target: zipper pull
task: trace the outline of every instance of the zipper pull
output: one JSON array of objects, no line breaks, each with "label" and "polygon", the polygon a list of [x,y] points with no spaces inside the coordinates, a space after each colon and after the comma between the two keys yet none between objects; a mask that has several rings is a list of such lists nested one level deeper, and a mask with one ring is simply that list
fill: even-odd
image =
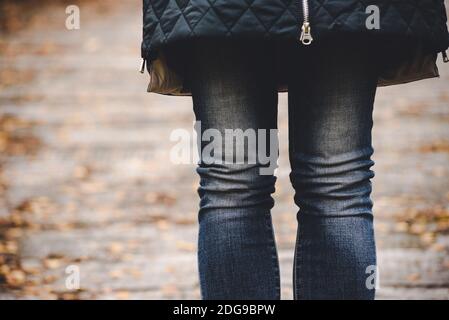
[{"label": "zipper pull", "polygon": [[448,63],[449,61],[449,59],[446,51],[442,51],[443,59],[444,63]]},{"label": "zipper pull", "polygon": [[143,73],[145,72],[146,60],[145,58],[142,58],[142,60],[140,68],[140,73],[144,74]]},{"label": "zipper pull", "polygon": [[302,33],[301,31],[300,41],[301,41],[303,45],[310,45],[313,41],[313,36],[312,38],[310,23],[308,22],[304,22],[302,26]]}]

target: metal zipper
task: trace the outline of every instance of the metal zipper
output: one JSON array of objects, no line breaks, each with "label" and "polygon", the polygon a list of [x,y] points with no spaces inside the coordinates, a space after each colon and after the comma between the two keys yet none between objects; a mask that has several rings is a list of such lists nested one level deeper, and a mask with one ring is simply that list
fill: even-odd
[{"label": "metal zipper", "polygon": [[314,40],[311,33],[311,28],[309,18],[309,4],[308,0],[302,0],[302,6],[303,22],[301,30],[301,34],[299,39],[303,45],[310,45],[313,41]]}]

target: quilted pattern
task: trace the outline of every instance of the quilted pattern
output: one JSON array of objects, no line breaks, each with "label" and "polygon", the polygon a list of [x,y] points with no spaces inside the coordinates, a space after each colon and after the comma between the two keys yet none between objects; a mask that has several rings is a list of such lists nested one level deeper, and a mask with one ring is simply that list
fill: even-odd
[{"label": "quilted pattern", "polygon": [[[143,0],[143,31],[142,56],[151,60],[155,58],[159,49],[167,44],[181,40],[200,37],[237,37],[298,38],[303,17],[301,0]],[[421,41],[433,51],[443,51],[449,46],[449,38],[446,24],[447,18],[443,0],[309,0],[311,27],[315,39],[330,36],[343,36],[351,34],[369,34],[381,36],[395,36],[412,37]],[[368,5],[377,5],[380,9],[380,30],[367,30],[365,23],[368,15],[365,11]]]}]

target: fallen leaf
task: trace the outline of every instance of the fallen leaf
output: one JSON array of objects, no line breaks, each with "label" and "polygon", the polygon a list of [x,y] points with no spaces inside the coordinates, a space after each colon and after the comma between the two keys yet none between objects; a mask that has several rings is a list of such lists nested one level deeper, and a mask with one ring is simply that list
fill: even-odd
[{"label": "fallen leaf", "polygon": [[6,275],[6,280],[9,285],[14,287],[18,287],[24,284],[26,279],[26,277],[25,273],[21,270],[13,270],[7,274]]}]

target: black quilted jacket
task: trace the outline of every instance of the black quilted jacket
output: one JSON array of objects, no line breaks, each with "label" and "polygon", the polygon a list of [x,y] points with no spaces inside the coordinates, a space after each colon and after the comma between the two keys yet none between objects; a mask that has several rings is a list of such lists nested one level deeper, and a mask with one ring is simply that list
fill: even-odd
[{"label": "black quilted jacket", "polygon": [[[153,79],[149,91],[174,94],[182,93],[182,80],[172,73],[163,57],[163,49],[169,44],[194,38],[211,37],[242,38],[246,37],[257,38],[295,39],[304,43],[332,37],[356,35],[374,36],[378,38],[387,37],[396,37],[416,41],[418,47],[415,59],[428,59],[430,53],[434,56],[439,52],[443,52],[449,47],[449,38],[446,23],[447,19],[444,0],[143,0],[143,31],[142,56],[147,63]],[[377,6],[380,20],[379,28],[368,29],[366,25],[367,18],[373,14],[372,5]],[[409,75],[408,78],[398,79],[391,75],[393,71],[389,69],[390,79],[383,84],[405,82],[430,77],[430,75]],[[434,69],[433,76],[439,74],[433,65]]]}]

